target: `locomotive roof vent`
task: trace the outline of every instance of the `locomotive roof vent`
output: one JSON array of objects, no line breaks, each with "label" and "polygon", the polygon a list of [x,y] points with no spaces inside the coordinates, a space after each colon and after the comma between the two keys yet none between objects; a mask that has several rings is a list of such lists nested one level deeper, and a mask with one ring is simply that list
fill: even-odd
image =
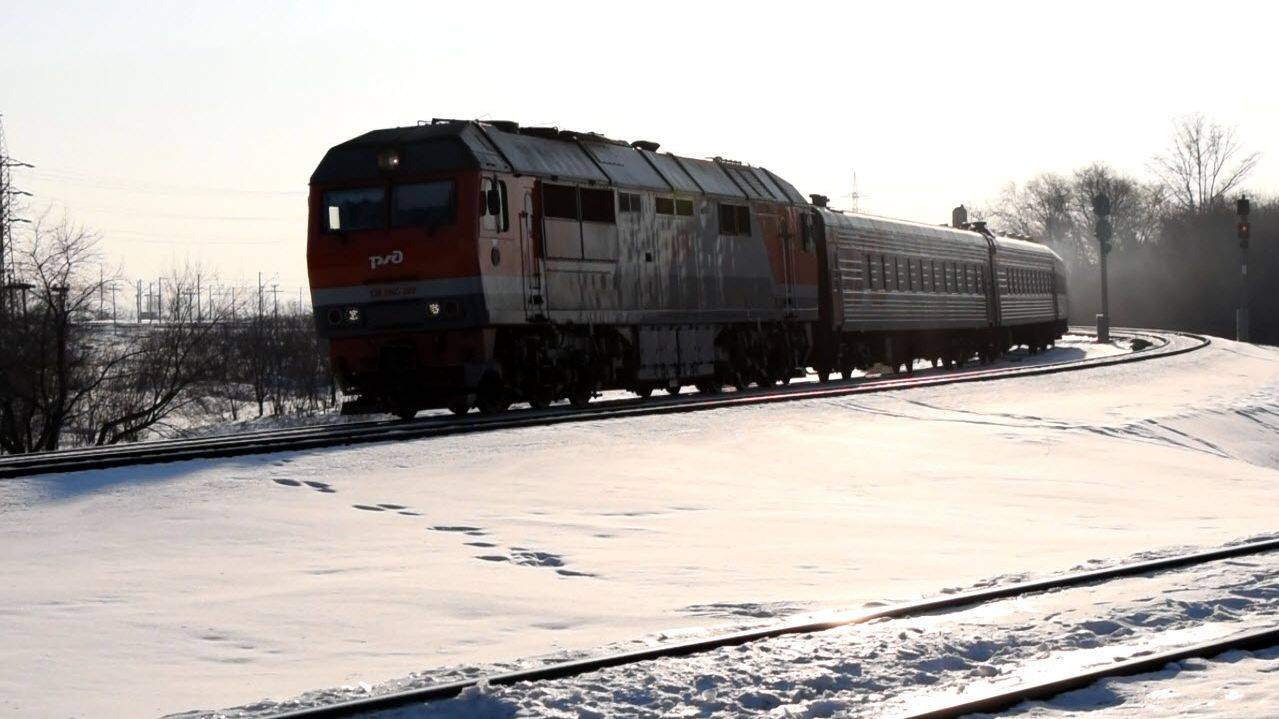
[{"label": "locomotive roof vent", "polygon": [[552,139],[559,139],[560,131],[558,127],[524,127],[520,129],[521,134]]},{"label": "locomotive roof vent", "polygon": [[822,208],[828,207],[829,202],[829,198],[826,196],[818,194],[810,194],[810,198],[813,205]]},{"label": "locomotive roof vent", "polygon": [[519,131],[520,127],[518,123],[519,122],[503,120],[491,120],[486,123],[497,129],[505,132],[514,133]]},{"label": "locomotive roof vent", "polygon": [[650,152],[657,152],[660,146],[660,144],[656,142],[643,140],[637,140],[630,143],[633,148]]},{"label": "locomotive roof vent", "polygon": [[715,162],[720,163],[736,165],[743,165],[742,162],[725,158],[716,155],[713,159]]}]

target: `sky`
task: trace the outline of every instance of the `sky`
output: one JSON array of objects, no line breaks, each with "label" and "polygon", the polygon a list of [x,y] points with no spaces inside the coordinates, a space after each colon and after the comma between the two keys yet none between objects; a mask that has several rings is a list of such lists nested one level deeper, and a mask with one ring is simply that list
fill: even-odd
[{"label": "sky", "polygon": [[1267,89],[1276,61],[1264,37],[1279,19],[1275,4],[1216,2],[719,3],[393,2],[0,2],[5,37],[0,49],[0,108],[11,156],[37,166],[14,174],[20,188],[32,192],[27,215],[49,211],[100,233],[103,253],[130,276],[152,276],[191,262],[231,283],[255,283],[259,272],[288,292],[305,285],[306,186],[326,148],[364,132],[439,117],[513,120],[660,142],[662,149],[694,157],[722,156],[770,168],[806,193],[823,193],[848,208],[856,175],[862,211],[928,222],[947,222],[954,204],[987,204],[1007,182],[1099,161],[1146,179],[1151,157],[1166,147],[1175,118],[1194,111],[1236,128],[1245,146],[1264,155],[1247,188],[1260,193],[1279,193],[1279,99]]}]

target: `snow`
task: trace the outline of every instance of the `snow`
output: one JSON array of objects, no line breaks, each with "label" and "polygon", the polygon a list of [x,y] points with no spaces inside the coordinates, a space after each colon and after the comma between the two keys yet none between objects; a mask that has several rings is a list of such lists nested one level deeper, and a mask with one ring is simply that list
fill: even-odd
[{"label": "snow", "polygon": [[1191,659],[1173,664],[1160,671],[1129,677],[1106,680],[1085,689],[1063,694],[1049,701],[1024,704],[1008,715],[1026,719],[1062,719],[1073,716],[1086,716],[1090,719],[1126,719],[1139,717],[1174,716],[1196,719],[1273,719],[1279,704],[1279,647],[1256,652],[1233,651],[1210,659]]},{"label": "snow", "polygon": [[[42,477],[0,483],[0,611],[7,646],[0,658],[0,713],[130,717],[255,703],[329,687],[314,697],[345,697],[402,676],[393,685],[473,673],[460,669],[410,676],[431,668],[529,662],[696,635],[802,613],[910,598],[973,583],[1044,573],[1151,549],[1210,545],[1275,530],[1273,508],[1279,497],[1279,351],[1216,339],[1210,348],[1178,357],[1059,375],[618,421],[600,421],[405,442]],[[736,706],[789,712],[801,685],[813,694],[802,710],[815,715],[839,711],[830,695],[870,664],[835,651],[820,675],[733,688]],[[991,671],[981,652],[1003,653],[1020,633],[983,628],[951,651],[893,665],[919,678]],[[735,662],[706,656],[694,676],[676,675],[679,690],[724,695],[720,680]],[[499,717],[525,699],[481,690],[469,697],[478,711]],[[670,695],[656,679],[617,689],[632,698]],[[880,657],[903,648],[898,627],[881,635]],[[608,707],[556,695],[564,713]],[[1048,613],[999,617],[998,626],[1032,625]],[[1077,618],[1122,625],[1137,611]],[[1243,613],[1270,612],[1268,597]],[[802,643],[785,655],[802,664]],[[943,645],[950,635],[935,631],[928,640]]]}]

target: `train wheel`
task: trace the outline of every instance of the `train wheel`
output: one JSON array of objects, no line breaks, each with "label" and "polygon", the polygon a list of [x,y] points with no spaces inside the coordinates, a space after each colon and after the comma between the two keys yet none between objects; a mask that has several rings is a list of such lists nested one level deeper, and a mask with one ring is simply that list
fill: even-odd
[{"label": "train wheel", "polygon": [[471,407],[470,397],[463,395],[459,395],[450,401],[448,405],[449,411],[456,415],[464,415],[468,413]]},{"label": "train wheel", "polygon": [[710,379],[706,379],[695,382],[695,387],[700,393],[707,394],[714,394],[720,392],[720,387],[717,381]]},{"label": "train wheel", "polygon": [[400,419],[405,421],[413,419],[419,410],[415,405],[400,405],[393,409],[393,414]]},{"label": "train wheel", "polygon": [[820,384],[821,383],[824,384],[830,382],[830,371],[826,369],[818,369],[816,373]]},{"label": "train wheel", "polygon": [[673,396],[679,394],[682,389],[682,385],[677,384],[673,385],[669,385],[665,388],[668,393]]},{"label": "train wheel", "polygon": [[593,394],[592,390],[579,388],[571,391],[568,398],[571,406],[575,408],[584,408],[589,404],[592,398]]},{"label": "train wheel", "polygon": [[643,385],[632,389],[632,392],[640,398],[645,399],[650,398],[653,392],[653,387],[650,385]]},{"label": "train wheel", "polygon": [[501,380],[495,375],[491,374],[482,379],[477,390],[476,406],[482,414],[491,415],[503,412],[510,406],[511,400],[507,391]]},{"label": "train wheel", "polygon": [[843,380],[850,380],[852,377],[852,368],[844,368],[840,370],[840,374]]}]

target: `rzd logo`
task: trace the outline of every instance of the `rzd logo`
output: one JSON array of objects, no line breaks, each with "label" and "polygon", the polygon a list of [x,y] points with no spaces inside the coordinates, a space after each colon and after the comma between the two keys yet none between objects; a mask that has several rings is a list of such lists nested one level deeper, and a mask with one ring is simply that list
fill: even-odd
[{"label": "rzd logo", "polygon": [[369,259],[371,269],[375,270],[382,266],[394,264],[401,264],[404,259],[403,251],[397,250],[386,255],[380,256],[370,256]]}]

